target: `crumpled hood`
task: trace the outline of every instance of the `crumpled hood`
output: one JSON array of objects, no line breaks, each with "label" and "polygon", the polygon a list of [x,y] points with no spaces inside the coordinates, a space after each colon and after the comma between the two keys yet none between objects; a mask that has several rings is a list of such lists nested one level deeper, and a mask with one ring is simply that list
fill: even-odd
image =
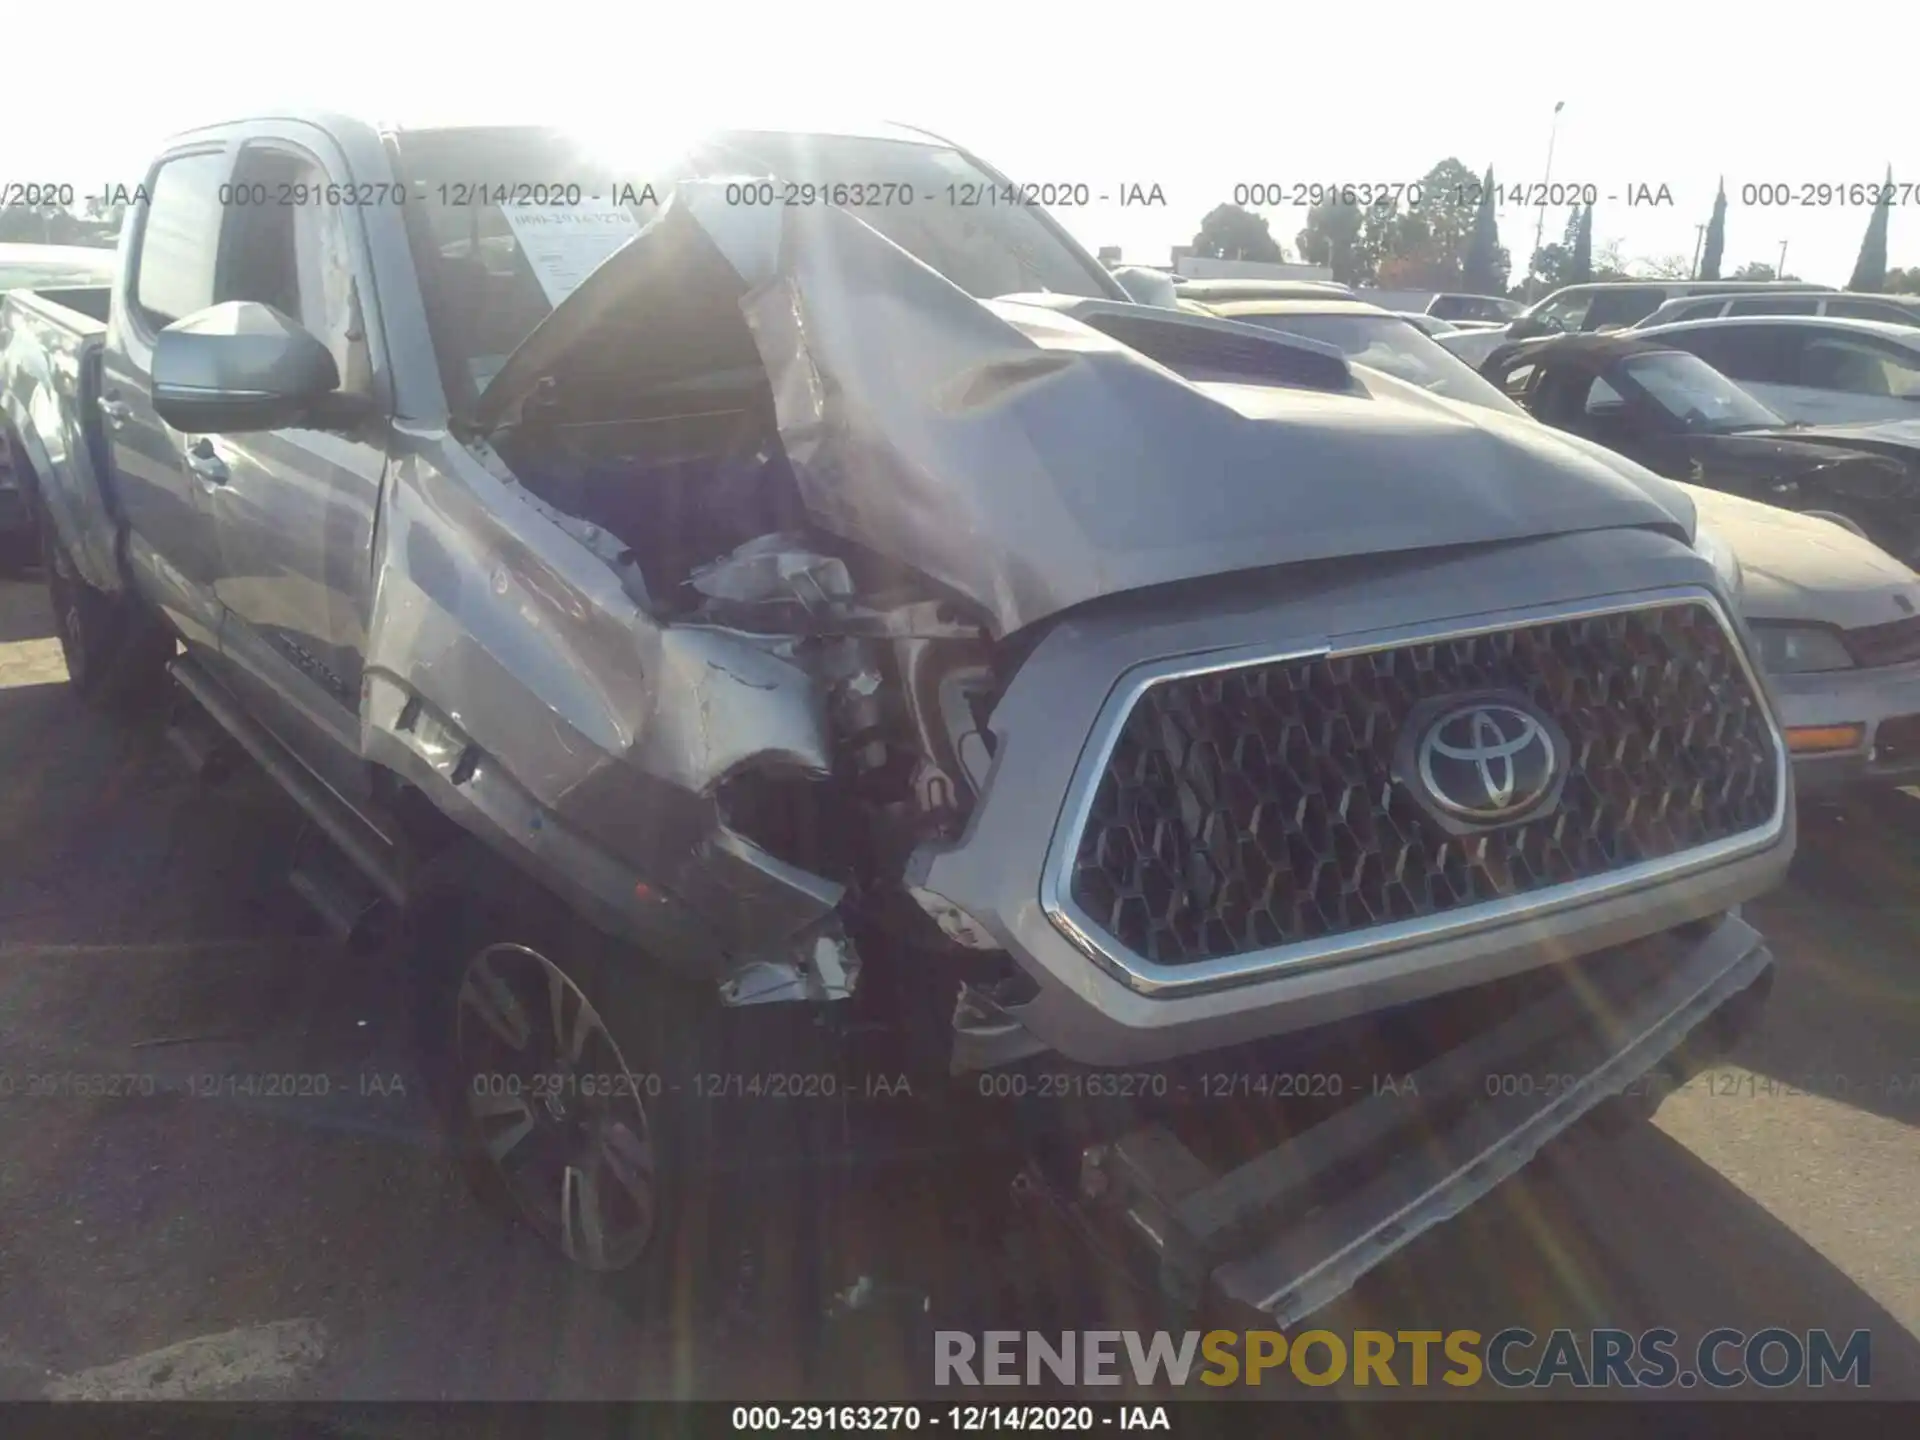
[{"label": "crumpled hood", "polygon": [[1909,567],[1874,544],[1831,522],[1711,490],[1689,487],[1700,518],[1729,544],[1741,563],[1745,593],[1742,609],[1749,620],[1811,621],[1847,629],[1895,621],[1920,613],[1920,578]]},{"label": "crumpled hood", "polygon": [[[688,348],[734,354],[719,337],[661,319],[698,289],[721,294],[721,265],[772,390],[779,433],[812,517],[825,529],[904,562],[978,604],[1001,635],[1105,594],[1241,570],[1381,552],[1506,541],[1603,527],[1652,526],[1690,534],[1687,510],[1527,421],[1441,401],[1368,372],[1339,393],[1274,384],[1194,383],[1080,321],[1040,305],[973,299],[844,209],[727,206],[718,181],[682,185],[650,226],[603,265],[519,348],[483,399],[483,416],[504,416],[583,346],[650,366],[649,336],[685,336]],[[1163,324],[1186,324],[1178,313],[1139,308]]]}]

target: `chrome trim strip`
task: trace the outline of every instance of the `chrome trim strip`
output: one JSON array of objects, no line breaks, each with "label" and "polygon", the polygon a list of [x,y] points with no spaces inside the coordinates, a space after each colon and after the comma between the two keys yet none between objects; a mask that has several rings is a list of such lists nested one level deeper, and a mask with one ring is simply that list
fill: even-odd
[{"label": "chrome trim strip", "polygon": [[[1436,629],[1408,626],[1289,648],[1246,646],[1143,663],[1123,675],[1098,716],[1064,800],[1041,880],[1039,901],[1051,924],[1075,947],[1138,993],[1164,997],[1254,982],[1272,975],[1344,963],[1471,931],[1518,923],[1721,865],[1772,846],[1785,828],[1790,792],[1790,761],[1772,701],[1718,595],[1702,586],[1677,587],[1604,604],[1584,602],[1514,610],[1480,623]],[[1125,720],[1146,690],[1160,683],[1256,665],[1360,655],[1417,643],[1439,643],[1529,626],[1680,605],[1705,606],[1732,646],[1746,681],[1762,709],[1776,752],[1776,807],[1770,820],[1760,827],[1667,857],[1544,890],[1330,937],[1178,966],[1158,964],[1132,952],[1083,911],[1071,897],[1071,870],[1097,791]]]}]

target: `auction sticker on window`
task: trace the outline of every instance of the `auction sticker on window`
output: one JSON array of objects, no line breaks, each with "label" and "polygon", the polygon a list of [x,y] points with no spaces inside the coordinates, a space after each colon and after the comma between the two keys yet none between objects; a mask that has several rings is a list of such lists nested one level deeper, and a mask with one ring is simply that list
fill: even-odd
[{"label": "auction sticker on window", "polygon": [[639,227],[632,211],[622,206],[590,199],[577,206],[504,205],[501,210],[550,304],[557,307],[597,267],[636,233]]}]

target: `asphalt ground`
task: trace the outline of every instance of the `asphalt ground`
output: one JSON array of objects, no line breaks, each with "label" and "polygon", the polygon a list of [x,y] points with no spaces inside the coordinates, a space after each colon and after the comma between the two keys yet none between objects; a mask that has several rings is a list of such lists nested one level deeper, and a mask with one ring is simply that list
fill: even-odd
[{"label": "asphalt ground", "polygon": [[[1007,1328],[1123,1323],[1133,1301],[1095,1264],[985,1222],[1005,1175],[961,1152],[830,1188],[802,1202],[783,1238],[749,1229],[667,1309],[641,1313],[605,1284],[568,1275],[533,1237],[479,1206],[448,1160],[406,1037],[395,978],[377,959],[351,959],[309,933],[283,879],[298,820],[257,775],[204,791],[151,726],[106,723],[70,697],[40,586],[0,580],[0,1399],[63,1396],[312,1399],[900,1398],[928,1392],[925,1328],[959,1292],[1019,1295],[973,1321]],[[1316,1319],[1330,1329],[1673,1328],[1688,1342],[1712,1328],[1871,1331],[1873,1397],[1920,1396],[1920,803],[1891,791],[1803,816],[1800,858],[1787,885],[1748,911],[1775,947],[1780,973],[1764,1023],[1709,1075],[1666,1099],[1652,1123],[1612,1138],[1582,1127],[1466,1214],[1422,1237]],[[292,1095],[244,1094],[239,1076],[301,1076]],[[1857,1388],[1770,1392],[1844,1399]]]}]

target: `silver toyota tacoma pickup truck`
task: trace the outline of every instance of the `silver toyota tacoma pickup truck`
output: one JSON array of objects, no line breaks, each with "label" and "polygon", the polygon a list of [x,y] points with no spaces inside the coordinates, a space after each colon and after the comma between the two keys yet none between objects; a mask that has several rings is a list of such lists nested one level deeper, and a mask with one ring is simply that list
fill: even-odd
[{"label": "silver toyota tacoma pickup truck", "polygon": [[349,942],[389,948],[405,966],[452,1127],[482,1184],[583,1268],[659,1275],[707,1209],[695,1182],[857,1108],[860,1055],[958,1093],[984,1128],[1040,1133],[1010,1177],[1184,1303],[1225,1296],[1289,1324],[1498,1182],[1589,1110],[1624,1118],[1751,1020],[1773,960],[1738,908],[1781,878],[1795,843],[1787,754],[1732,599],[1738,577],[1679,491],[1640,468],[1347,362],[1330,347],[1134,300],[1052,221],[966,151],[919,132],[717,134],[657,174],[622,176],[563,133],[523,128],[405,129],[320,116],[245,120],[183,134],[156,159],[128,215],[111,292],[14,293],[0,312],[0,383],[12,459],[32,496],[72,686],[90,703],[167,712],[179,746],[209,775],[244,751],[332,843],[297,860],[292,882]]}]

